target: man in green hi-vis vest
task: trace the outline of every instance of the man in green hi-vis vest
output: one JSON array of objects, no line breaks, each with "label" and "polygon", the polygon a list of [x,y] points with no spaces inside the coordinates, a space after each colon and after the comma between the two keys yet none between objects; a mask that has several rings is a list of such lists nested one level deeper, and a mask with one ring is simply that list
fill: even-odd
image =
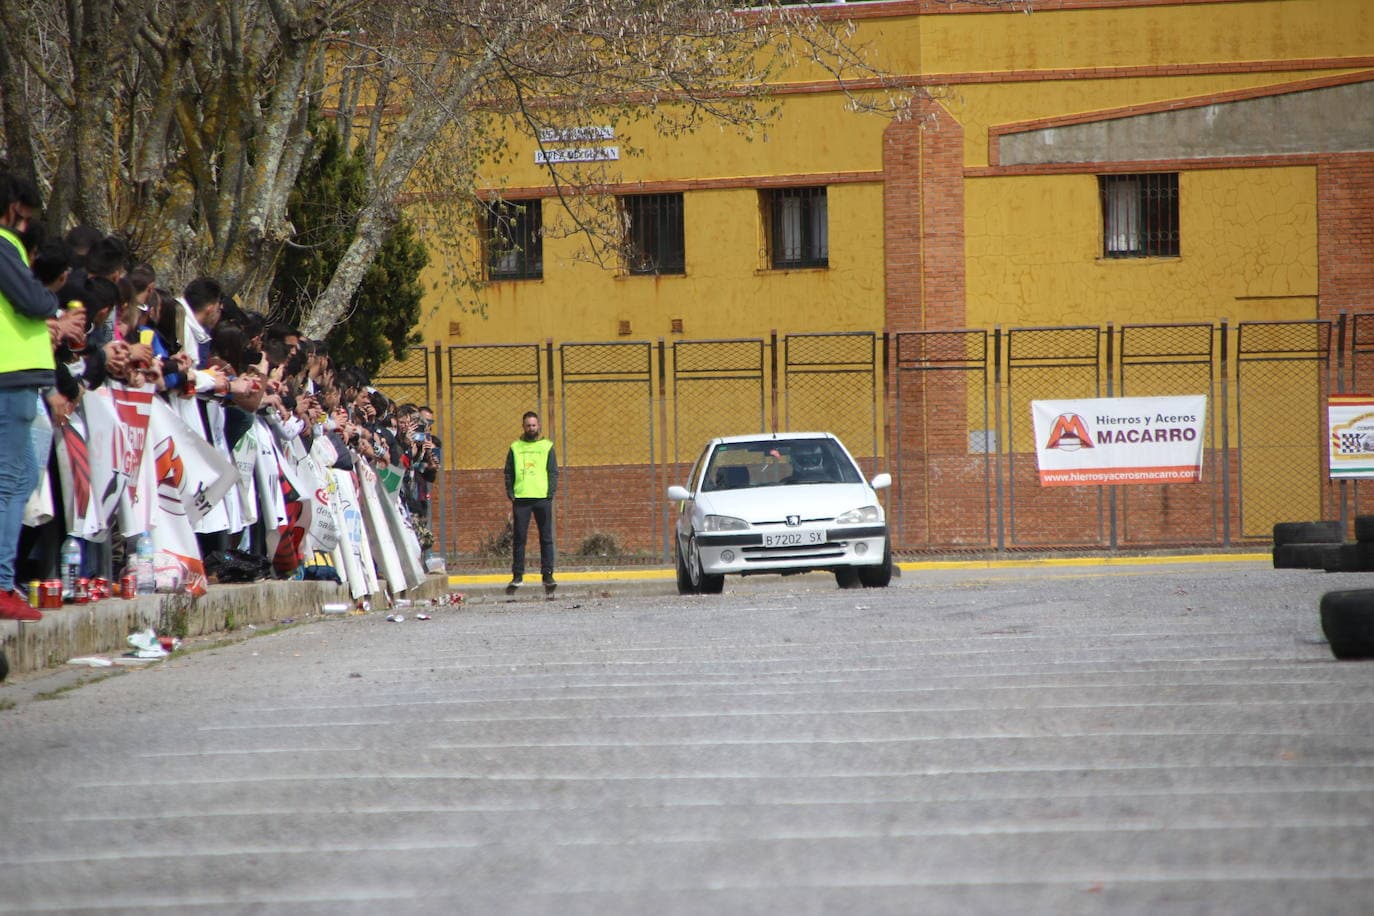
[{"label": "man in green hi-vis vest", "polygon": [[523,414],[523,435],[511,444],[506,460],[504,474],[507,495],[512,504],[513,528],[512,578],[506,590],[513,591],[523,584],[526,544],[531,515],[538,526],[541,556],[541,570],[543,585],[548,592],[556,588],[554,573],[555,556],[553,502],[557,486],[558,469],[552,443],[541,435],[540,419],[534,411]]}]

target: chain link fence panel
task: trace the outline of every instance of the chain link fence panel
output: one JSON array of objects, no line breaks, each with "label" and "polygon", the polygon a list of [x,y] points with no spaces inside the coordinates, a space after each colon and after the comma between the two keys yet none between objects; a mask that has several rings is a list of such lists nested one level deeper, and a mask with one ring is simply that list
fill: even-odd
[{"label": "chain link fence panel", "polygon": [[1006,333],[1006,364],[1007,496],[1008,548],[1084,546],[1102,546],[1106,541],[1106,503],[1102,487],[1041,487],[1031,409],[1031,401],[1095,398],[1102,396],[1101,330],[1097,327],[1015,328]]},{"label": "chain link fence panel", "polygon": [[663,489],[657,449],[655,382],[659,376],[653,344],[646,342],[566,343],[559,348],[560,440],[561,467],[558,512],[562,551],[580,552],[594,542],[609,550],[610,538],[617,549],[657,550],[662,523]]},{"label": "chain link fence panel", "polygon": [[1240,511],[1241,537],[1270,539],[1276,522],[1323,519],[1323,489],[1326,481],[1326,405],[1332,324],[1326,321],[1295,321],[1291,322],[1247,322],[1237,325],[1236,397],[1238,428]]},{"label": "chain link fence panel", "polygon": [[372,385],[398,404],[412,403],[418,406],[433,406],[431,379],[431,351],[423,345],[406,348],[402,358],[387,363],[379,369],[372,380]]},{"label": "chain link fence panel", "polygon": [[996,476],[998,444],[990,400],[991,338],[986,330],[911,332],[896,335],[893,348],[894,394],[894,488],[886,498],[894,544],[900,549],[985,549],[996,546],[994,487]]},{"label": "chain link fence panel", "polygon": [[783,338],[782,384],[785,392],[784,428],[788,431],[825,431],[835,434],[871,474],[881,454],[878,419],[878,379],[880,368],[876,345],[878,336],[871,332],[825,334],[790,334]]},{"label": "chain link fence panel", "polygon": [[1117,506],[1121,543],[1133,546],[1215,544],[1222,539],[1226,511],[1225,489],[1227,456],[1221,447],[1222,437],[1217,433],[1225,421],[1224,406],[1217,403],[1213,381],[1219,370],[1216,352],[1217,330],[1210,324],[1176,325],[1125,325],[1119,329],[1117,353],[1117,395],[1124,397],[1158,397],[1206,395],[1207,410],[1201,483],[1121,486]]}]

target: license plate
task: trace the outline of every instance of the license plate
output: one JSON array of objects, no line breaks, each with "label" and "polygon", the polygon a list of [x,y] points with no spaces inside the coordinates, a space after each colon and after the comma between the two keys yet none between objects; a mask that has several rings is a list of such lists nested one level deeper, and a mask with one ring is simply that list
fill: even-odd
[{"label": "license plate", "polygon": [[763,534],[763,547],[767,548],[805,546],[825,543],[825,532],[818,530],[811,531],[795,532],[767,533]]}]

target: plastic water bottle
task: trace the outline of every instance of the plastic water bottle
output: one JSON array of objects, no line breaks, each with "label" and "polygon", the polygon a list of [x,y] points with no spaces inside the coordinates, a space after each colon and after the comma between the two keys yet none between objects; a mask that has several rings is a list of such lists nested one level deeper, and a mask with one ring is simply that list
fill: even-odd
[{"label": "plastic water bottle", "polygon": [[153,540],[148,532],[141,533],[136,542],[134,569],[136,581],[136,590],[138,594],[153,594],[156,590],[156,583]]},{"label": "plastic water bottle", "polygon": [[82,557],[81,543],[74,537],[69,535],[63,543],[60,554],[61,579],[62,583],[62,596],[64,601],[70,602],[75,600],[77,581],[80,575],[80,569]]}]

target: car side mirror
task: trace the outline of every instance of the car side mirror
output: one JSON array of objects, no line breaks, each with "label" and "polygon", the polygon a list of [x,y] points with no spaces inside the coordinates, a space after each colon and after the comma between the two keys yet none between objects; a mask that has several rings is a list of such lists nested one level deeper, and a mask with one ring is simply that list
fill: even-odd
[{"label": "car side mirror", "polygon": [[675,501],[686,501],[692,498],[690,493],[684,486],[674,485],[667,488],[667,495],[670,500]]},{"label": "car side mirror", "polygon": [[892,484],[892,479],[889,473],[884,472],[877,475],[871,480],[871,485],[874,490],[880,490],[888,487]]}]

